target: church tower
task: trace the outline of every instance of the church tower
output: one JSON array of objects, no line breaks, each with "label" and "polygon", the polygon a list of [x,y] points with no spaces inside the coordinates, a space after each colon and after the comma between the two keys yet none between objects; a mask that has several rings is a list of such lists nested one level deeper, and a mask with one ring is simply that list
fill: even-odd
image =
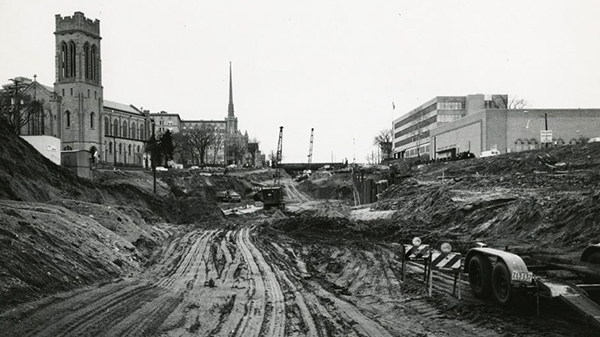
[{"label": "church tower", "polygon": [[233,135],[237,134],[238,130],[238,120],[234,114],[233,94],[232,79],[232,67],[230,61],[229,86],[229,98],[228,111],[228,115],[226,119],[226,123],[227,135]]},{"label": "church tower", "polygon": [[103,110],[103,89],[101,79],[101,71],[100,24],[99,20],[87,19],[82,12],[75,12],[73,16],[66,16],[56,15],[56,31],[54,32],[56,41],[55,67],[56,71],[54,87],[55,94],[61,98],[62,103],[58,115],[59,131],[62,142],[63,150],[88,150],[92,152],[101,150],[103,135],[101,117]]}]

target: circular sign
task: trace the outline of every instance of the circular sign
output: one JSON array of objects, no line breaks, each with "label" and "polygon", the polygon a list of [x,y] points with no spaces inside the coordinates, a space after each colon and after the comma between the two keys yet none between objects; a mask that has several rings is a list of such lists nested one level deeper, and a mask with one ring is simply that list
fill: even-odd
[{"label": "circular sign", "polygon": [[452,251],[452,247],[450,243],[444,242],[446,243],[442,243],[441,247],[441,251],[444,253],[448,253]]},{"label": "circular sign", "polygon": [[421,245],[421,239],[418,237],[414,237],[412,241],[413,246],[416,246],[417,247]]}]

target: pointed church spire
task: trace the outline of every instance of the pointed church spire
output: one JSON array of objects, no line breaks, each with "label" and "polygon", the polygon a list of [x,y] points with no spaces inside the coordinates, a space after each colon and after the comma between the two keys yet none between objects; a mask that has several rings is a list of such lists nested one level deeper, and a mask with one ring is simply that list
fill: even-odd
[{"label": "pointed church spire", "polygon": [[228,113],[228,117],[234,117],[234,110],[233,97],[232,78],[232,70],[231,61],[230,63],[229,90],[229,98]]}]

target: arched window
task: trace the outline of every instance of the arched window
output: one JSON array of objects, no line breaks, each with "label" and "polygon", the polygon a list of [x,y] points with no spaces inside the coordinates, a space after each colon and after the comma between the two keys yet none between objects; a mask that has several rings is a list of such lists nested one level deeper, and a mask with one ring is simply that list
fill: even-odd
[{"label": "arched window", "polygon": [[136,128],[135,122],[132,122],[131,125],[131,138],[135,138],[134,139],[137,137]]},{"label": "arched window", "polygon": [[536,139],[533,138],[528,141],[529,146],[529,150],[536,150],[538,147],[538,143]]},{"label": "arched window", "polygon": [[94,125],[95,113],[93,112],[91,112],[90,117],[90,128],[93,129],[94,129]]},{"label": "arched window", "polygon": [[110,135],[110,128],[109,121],[108,117],[105,117],[104,122],[104,131],[105,135]]},{"label": "arched window", "polygon": [[69,75],[68,76],[72,78],[75,77],[76,73],[76,46],[74,42],[70,40],[69,45],[69,66],[68,71]]},{"label": "arched window", "polygon": [[65,113],[66,128],[67,127],[68,129],[71,125],[71,120],[70,111],[67,110]]},{"label": "arched window", "polygon": [[128,146],[128,155],[131,156],[132,150],[132,146],[130,143]]},{"label": "arched window", "polygon": [[138,145],[137,148],[137,153],[140,153],[140,145]]},{"label": "arched window", "polygon": [[127,138],[127,134],[128,134],[127,132],[128,128],[127,123],[125,120],[122,125],[122,136],[123,138]]},{"label": "arched window", "polygon": [[517,141],[515,141],[515,150],[516,152],[520,152],[524,150],[523,147],[524,142],[520,139],[517,139]]},{"label": "arched window", "polygon": [[118,148],[118,154],[121,155],[122,153],[122,143],[119,143]]},{"label": "arched window", "polygon": [[67,53],[68,55],[67,45],[64,41],[63,43],[62,41],[60,49],[59,64],[59,75],[61,79],[67,77]]},{"label": "arched window", "polygon": [[98,65],[97,58],[97,49],[96,45],[92,45],[91,49],[90,66],[90,78],[95,81],[98,81],[98,72],[99,70],[97,69]]},{"label": "arched window", "polygon": [[109,153],[112,154],[113,152],[113,143],[111,142],[109,142]]},{"label": "arched window", "polygon": [[141,123],[140,128],[140,139],[142,140],[146,140],[145,124],[143,123]]},{"label": "arched window", "polygon": [[114,119],[113,124],[113,134],[111,135],[115,136],[119,136],[119,131],[118,133],[119,129],[118,131],[119,127],[119,124],[117,119]]},{"label": "arched window", "polygon": [[84,45],[84,73],[85,79],[90,79],[91,72],[89,71],[91,70],[90,63],[90,56],[91,58],[90,52],[90,48],[89,43],[86,42]]}]

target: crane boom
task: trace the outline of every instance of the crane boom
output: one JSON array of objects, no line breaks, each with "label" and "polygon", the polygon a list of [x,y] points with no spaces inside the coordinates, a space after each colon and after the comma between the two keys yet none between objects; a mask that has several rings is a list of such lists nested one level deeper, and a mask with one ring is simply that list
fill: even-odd
[{"label": "crane boom", "polygon": [[275,161],[275,166],[274,164],[275,170],[274,185],[279,185],[280,183],[281,174],[279,170],[279,166],[282,160],[282,146],[283,130],[283,126],[280,126],[279,136],[277,149]]},{"label": "crane boom", "polygon": [[312,162],[313,146],[314,132],[314,128],[311,128],[311,131],[309,149],[308,160],[309,168],[310,170],[310,165]]}]

